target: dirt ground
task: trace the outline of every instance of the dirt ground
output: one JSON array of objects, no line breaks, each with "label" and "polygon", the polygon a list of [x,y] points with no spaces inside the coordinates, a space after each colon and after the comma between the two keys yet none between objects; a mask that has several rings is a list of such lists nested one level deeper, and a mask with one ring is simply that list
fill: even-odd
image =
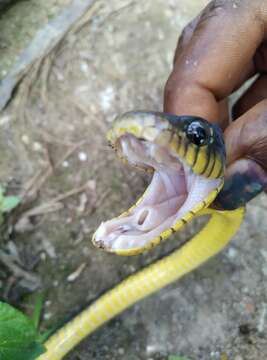
[{"label": "dirt ground", "polygon": [[[1,242],[6,251],[16,250],[24,268],[39,275],[45,295],[44,314],[42,324],[43,329],[59,324],[130,274],[173,249],[177,241],[193,236],[197,224],[193,224],[160,247],[147,254],[136,257],[122,258],[106,254],[91,246],[91,236],[101,221],[122,212],[142,193],[148,181],[146,177],[120,164],[106,144],[105,133],[116,114],[134,109],[161,110],[163,87],[169,73],[177,37],[182,28],[207,2],[203,0],[156,0],[140,1],[102,1],[89,22],[80,31],[69,36],[49,57],[33,82],[27,82],[27,75],[9,108],[0,115],[0,181],[8,186],[9,192],[22,193],[32,180],[37,191],[27,195],[27,206],[35,214],[18,222],[10,239]],[[137,304],[99,330],[74,350],[66,359],[165,360],[170,355],[183,355],[193,360],[225,359],[225,354],[232,360],[263,360],[267,358],[267,280],[266,197],[260,196],[248,206],[246,218],[238,234],[224,252],[182,280]],[[34,32],[71,1],[50,0],[45,2],[28,0],[9,10],[1,20],[1,44],[6,44],[1,51],[0,70],[3,77],[17,58],[20,51],[30,40]],[[0,284],[2,297],[20,306],[30,314],[35,296],[26,293],[30,285],[22,281],[16,282],[6,268],[0,267]],[[46,181],[44,173],[37,177],[40,170],[49,172]]]}]

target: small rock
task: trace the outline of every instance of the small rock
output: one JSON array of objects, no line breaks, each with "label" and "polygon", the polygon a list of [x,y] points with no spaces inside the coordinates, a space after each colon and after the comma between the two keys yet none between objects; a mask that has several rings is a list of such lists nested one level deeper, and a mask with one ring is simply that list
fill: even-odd
[{"label": "small rock", "polygon": [[43,249],[51,259],[55,259],[57,257],[56,253],[55,248],[50,241],[46,239],[42,239],[42,247]]},{"label": "small rock", "polygon": [[198,284],[197,283],[194,289],[195,293],[200,296],[201,295],[203,295],[204,291],[202,287]]},{"label": "small rock", "polygon": [[88,158],[86,153],[84,152],[79,152],[78,156],[80,161],[84,162],[84,161],[88,160],[86,159]]},{"label": "small rock", "polygon": [[42,145],[38,142],[34,142],[33,145],[33,150],[37,152],[39,152],[43,150],[43,149]]},{"label": "small rock", "polygon": [[231,247],[228,249],[227,255],[229,259],[234,259],[238,254],[238,252],[235,248]]},{"label": "small rock", "polygon": [[15,232],[20,233],[24,233],[28,231],[32,231],[34,229],[34,225],[31,222],[29,218],[30,217],[23,216],[25,217],[21,217],[16,223],[14,227]]},{"label": "small rock", "polygon": [[147,345],[146,348],[146,353],[148,354],[152,354],[156,352],[158,350],[158,346],[155,344],[150,344],[152,345]]},{"label": "small rock", "polygon": [[119,356],[120,355],[124,355],[125,352],[124,348],[119,348],[118,351]]},{"label": "small rock", "polygon": [[64,75],[59,71],[55,69],[54,72],[58,81],[63,81],[64,79]]},{"label": "small rock", "polygon": [[52,313],[44,313],[44,316],[43,316],[45,320],[49,320],[52,316]]},{"label": "small rock", "polygon": [[3,126],[7,124],[11,121],[11,116],[7,115],[3,115],[5,116],[1,116],[0,119],[0,126]]},{"label": "small rock", "polygon": [[84,269],[86,265],[84,262],[83,264],[82,264],[72,273],[67,277],[67,281],[70,282],[74,282],[80,275]]},{"label": "small rock", "polygon": [[219,352],[217,351],[212,351],[210,354],[211,357],[217,359],[219,358]]},{"label": "small rock", "polygon": [[83,60],[80,64],[80,68],[81,72],[82,72],[86,75],[88,75],[89,71],[89,67],[87,63],[84,61]]},{"label": "small rock", "polygon": [[86,256],[90,255],[90,249],[87,247],[83,247],[82,252],[82,254]]},{"label": "small rock", "polygon": [[26,145],[28,145],[30,142],[29,136],[25,134],[23,134],[21,138],[22,142]]},{"label": "small rock", "polygon": [[40,255],[40,259],[43,261],[45,261],[47,257],[46,253],[44,252],[43,251]]},{"label": "small rock", "polygon": [[115,96],[115,92],[113,87],[112,86],[108,86],[105,90],[101,91],[99,95],[100,99],[100,104],[103,110],[103,111],[107,111],[111,108],[113,100],[114,100]]},{"label": "small rock", "polygon": [[261,249],[260,252],[264,259],[267,261],[267,251],[263,249]]},{"label": "small rock", "polygon": [[88,186],[89,190],[94,191],[96,190],[96,181],[94,180],[89,180],[87,184],[88,184]]},{"label": "small rock", "polygon": [[65,160],[64,162],[63,160],[62,166],[65,168],[69,167],[69,162]]}]

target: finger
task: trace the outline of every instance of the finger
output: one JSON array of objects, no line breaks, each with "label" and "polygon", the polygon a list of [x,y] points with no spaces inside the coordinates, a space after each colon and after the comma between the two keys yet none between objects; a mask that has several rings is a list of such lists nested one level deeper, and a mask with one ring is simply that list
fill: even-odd
[{"label": "finger", "polygon": [[260,102],[265,99],[267,99],[267,74],[261,74],[257,79],[248,89],[243,95],[237,102],[234,106],[232,110],[233,119],[235,119],[239,117],[249,110],[251,108]]},{"label": "finger", "polygon": [[224,130],[229,124],[230,120],[229,107],[229,102],[228,98],[226,98],[218,103],[219,114],[219,118],[217,123],[221,124],[221,128]]},{"label": "finger", "polygon": [[237,9],[232,1],[213,1],[201,17],[188,45],[178,55],[172,72],[165,87],[164,106],[165,111],[178,114],[187,114],[201,116],[213,122],[219,122],[219,111],[218,102],[226,97],[255,70],[252,59],[263,38],[264,34],[262,27],[265,12],[257,9],[258,2],[250,2],[246,1],[238,2]]},{"label": "finger", "polygon": [[227,167],[224,186],[215,203],[215,207],[222,209],[233,209],[242,206],[262,191],[267,189],[267,99],[256,105],[242,116],[230,125],[225,132],[225,140],[227,156]]},{"label": "finger", "polygon": [[246,157],[253,160],[263,167],[267,172],[267,100],[263,100],[248,111],[235,121],[231,123],[224,133],[227,156],[227,164],[229,165],[238,159]]},{"label": "finger", "polygon": [[176,48],[174,58],[173,64],[174,62],[174,65],[178,57],[184,48],[188,45],[199,22],[201,15],[201,13],[190,22],[186,26],[183,30],[178,39],[177,47]]}]

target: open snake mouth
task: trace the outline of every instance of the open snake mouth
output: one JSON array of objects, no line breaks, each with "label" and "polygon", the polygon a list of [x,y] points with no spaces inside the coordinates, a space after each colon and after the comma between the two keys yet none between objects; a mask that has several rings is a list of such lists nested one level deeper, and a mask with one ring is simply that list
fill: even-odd
[{"label": "open snake mouth", "polygon": [[161,240],[166,238],[176,231],[193,217],[200,209],[209,205],[216,195],[212,198],[209,196],[215,189],[219,189],[222,183],[222,179],[212,179],[199,175],[195,174],[189,166],[166,146],[159,145],[148,141],[139,139],[130,134],[125,134],[119,138],[116,144],[118,155],[132,165],[153,170],[153,174],[151,182],[144,194],[137,202],[134,206],[117,218],[102,223],[94,234],[93,241],[95,245],[108,251],[124,255],[129,255],[138,253],[158,244]]}]

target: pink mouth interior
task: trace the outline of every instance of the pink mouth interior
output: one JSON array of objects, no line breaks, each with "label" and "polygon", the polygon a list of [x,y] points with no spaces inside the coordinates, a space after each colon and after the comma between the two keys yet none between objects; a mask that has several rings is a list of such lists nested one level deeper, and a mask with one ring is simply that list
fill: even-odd
[{"label": "pink mouth interior", "polygon": [[221,179],[208,179],[194,174],[190,168],[179,159],[176,155],[172,155],[167,148],[156,144],[140,140],[131,135],[125,135],[120,138],[118,150],[131,164],[143,167],[149,167],[154,169],[152,180],[143,197],[134,208],[130,211],[128,215],[113,219],[102,223],[97,230],[94,237],[94,242],[101,247],[114,250],[123,250],[137,248],[141,248],[170,228],[180,219],[204,199],[205,199],[210,192],[219,185]]}]

